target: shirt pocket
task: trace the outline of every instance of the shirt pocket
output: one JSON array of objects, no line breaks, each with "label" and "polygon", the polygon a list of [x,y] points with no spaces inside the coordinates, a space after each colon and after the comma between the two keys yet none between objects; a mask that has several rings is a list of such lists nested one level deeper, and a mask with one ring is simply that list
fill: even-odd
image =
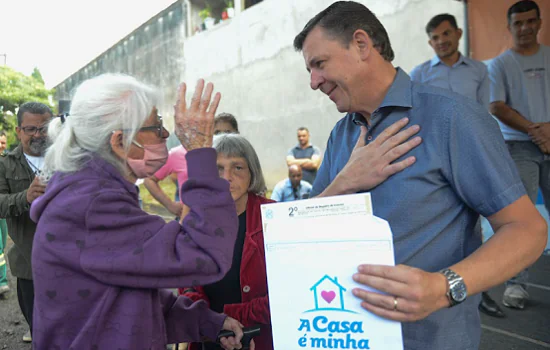
[{"label": "shirt pocket", "polygon": [[7,171],[6,177],[11,195],[12,194],[18,193],[28,189],[31,183],[31,180],[27,174],[22,174],[18,172]]}]

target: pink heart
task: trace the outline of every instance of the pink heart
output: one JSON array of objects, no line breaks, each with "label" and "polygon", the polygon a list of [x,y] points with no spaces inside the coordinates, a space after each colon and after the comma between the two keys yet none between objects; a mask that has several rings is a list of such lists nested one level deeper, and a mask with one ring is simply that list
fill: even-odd
[{"label": "pink heart", "polygon": [[335,298],[336,297],[336,293],[333,291],[322,291],[321,294],[322,298],[328,303],[330,304]]}]

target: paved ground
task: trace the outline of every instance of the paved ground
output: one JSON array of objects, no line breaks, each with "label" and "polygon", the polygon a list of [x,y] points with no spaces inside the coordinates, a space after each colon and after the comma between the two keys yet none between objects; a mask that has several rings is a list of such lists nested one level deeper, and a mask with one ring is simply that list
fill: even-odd
[{"label": "paved ground", "polygon": [[502,319],[490,317],[482,314],[482,335],[481,350],[537,350],[550,349],[550,255],[540,257],[530,270],[530,285],[528,290],[531,299],[525,310],[515,310],[504,307],[501,302],[504,286],[493,288],[489,293],[500,305],[508,316]]},{"label": "paved ground", "polygon": [[[29,350],[32,348],[31,344],[23,343],[22,336],[29,330],[26,322],[20,311],[17,300],[16,283],[16,279],[11,274],[8,267],[8,279],[11,290],[7,296],[7,299],[0,299],[0,349],[5,350]],[[12,243],[8,237],[7,247],[11,247]]]}]

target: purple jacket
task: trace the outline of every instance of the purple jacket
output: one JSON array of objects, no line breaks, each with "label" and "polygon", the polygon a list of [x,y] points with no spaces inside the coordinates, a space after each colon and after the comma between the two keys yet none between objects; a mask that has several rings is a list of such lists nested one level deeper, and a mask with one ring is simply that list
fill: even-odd
[{"label": "purple jacket", "polygon": [[72,174],[56,174],[49,182],[45,194],[34,202],[31,208],[31,217],[37,224],[32,256],[35,297],[33,321],[33,349],[134,349],[165,349],[165,344],[180,342],[198,341],[204,336],[214,340],[222,326],[225,316],[211,312],[205,302],[193,302],[187,298],[174,296],[171,291],[160,288],[173,288],[185,285],[204,285],[220,280],[230,268],[238,226],[236,211],[227,182],[219,177],[216,165],[216,153],[214,149],[199,149],[187,153],[189,180],[182,186],[182,201],[192,209],[181,225],[175,221],[167,223],[160,217],[148,214],[140,209],[136,186],[124,179],[112,165],[97,157],[87,163],[84,169]]}]

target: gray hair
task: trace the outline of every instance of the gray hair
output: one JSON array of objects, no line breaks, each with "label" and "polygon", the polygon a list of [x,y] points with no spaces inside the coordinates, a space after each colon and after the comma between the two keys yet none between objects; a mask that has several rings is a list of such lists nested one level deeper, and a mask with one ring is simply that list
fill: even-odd
[{"label": "gray hair", "polygon": [[126,131],[123,146],[129,150],[132,141],[140,128],[150,115],[155,106],[159,106],[160,97],[156,89],[139,81],[132,77],[120,74],[104,74],[88,80],[78,86],[73,97],[70,114],[63,124],[61,118],[54,118],[50,123],[48,130],[51,145],[46,152],[43,178],[46,182],[56,172],[70,173],[80,170],[88,160],[95,156],[99,156],[116,167],[123,175],[126,170],[125,162],[114,155],[111,148],[110,141],[113,131],[122,130]]},{"label": "gray hair", "polygon": [[17,112],[17,118],[18,126],[21,127],[23,120],[24,113],[37,114],[41,115],[46,114],[53,115],[51,108],[43,103],[31,101],[25,103],[20,106]]},{"label": "gray hair", "polygon": [[267,189],[264,178],[259,159],[253,147],[246,138],[239,134],[222,134],[214,136],[213,145],[218,154],[228,157],[240,157],[245,159],[249,168],[251,175],[250,185],[248,191],[260,196],[264,196]]}]

